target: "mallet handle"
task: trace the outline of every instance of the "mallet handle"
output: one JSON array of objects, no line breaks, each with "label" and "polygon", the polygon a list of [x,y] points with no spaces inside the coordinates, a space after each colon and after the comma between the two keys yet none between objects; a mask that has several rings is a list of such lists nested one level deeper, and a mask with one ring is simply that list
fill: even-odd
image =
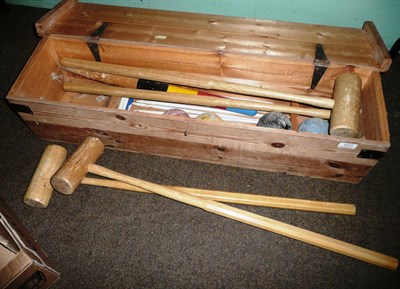
[{"label": "mallet handle", "polygon": [[281,222],[239,209],[210,200],[204,200],[194,196],[169,188],[122,174],[100,166],[95,164],[89,164],[88,171],[94,174],[128,183],[129,184],[140,187],[166,197],[197,207],[210,212],[266,230],[276,233],[301,241],[357,259],[379,266],[393,270],[396,270],[398,265],[398,259],[342,241]]},{"label": "mallet handle", "polygon": [[[201,198],[216,201],[230,203],[250,205],[269,207],[276,208],[309,211],[338,214],[355,215],[356,211],[355,205],[351,204],[328,202],[316,201],[290,198],[276,197],[230,192],[192,188],[176,186],[167,186],[165,187],[180,191]],[[150,191],[119,181],[108,179],[91,178],[87,177],[82,180],[82,184],[93,185],[119,189],[138,192],[151,193]]]},{"label": "mallet handle", "polygon": [[262,88],[248,85],[216,80],[188,73],[180,73],[175,71],[171,71],[156,69],[141,68],[107,63],[69,58],[61,58],[61,65],[66,67],[78,69],[83,69],[91,71],[109,73],[123,76],[146,79],[187,86],[237,93],[278,99],[297,102],[330,109],[333,108],[334,100],[329,98],[310,96],[299,95],[272,90]]},{"label": "mallet handle", "polygon": [[276,111],[284,113],[291,113],[320,118],[329,119],[331,113],[330,110],[310,108],[293,107],[291,106],[270,104],[240,100],[235,100],[209,96],[200,96],[176,93],[170,93],[155,91],[141,90],[137,89],[116,87],[114,86],[80,83],[67,82],[63,84],[64,91],[83,93],[137,98],[138,99],[153,100],[186,104],[191,104],[205,106],[219,106],[266,111]]}]

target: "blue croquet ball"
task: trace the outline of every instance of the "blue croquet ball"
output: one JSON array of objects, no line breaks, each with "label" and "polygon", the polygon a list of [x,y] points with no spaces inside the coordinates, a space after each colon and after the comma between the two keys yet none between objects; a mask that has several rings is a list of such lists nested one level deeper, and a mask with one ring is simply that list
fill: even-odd
[{"label": "blue croquet ball", "polygon": [[320,118],[310,118],[306,120],[305,120],[299,125],[298,130],[300,132],[307,132],[319,134],[328,134],[328,131],[329,125],[328,121]]}]

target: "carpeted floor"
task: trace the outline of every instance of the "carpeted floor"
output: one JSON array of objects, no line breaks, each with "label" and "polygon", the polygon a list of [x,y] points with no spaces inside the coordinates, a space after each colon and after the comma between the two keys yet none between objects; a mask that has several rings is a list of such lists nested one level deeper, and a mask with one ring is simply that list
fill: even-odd
[{"label": "carpeted floor", "polygon": [[[47,209],[34,209],[22,204],[22,198],[39,159],[48,142],[36,138],[7,105],[5,96],[40,39],[35,36],[33,25],[47,10],[16,6],[11,6],[11,12],[0,12],[0,188],[0,195],[19,217],[48,255],[61,275],[61,279],[53,288],[364,288],[400,288],[400,270],[394,272],[224,218],[159,196],[83,186],[72,196],[55,195]],[[393,256],[400,257],[400,165],[399,122],[400,56],[388,72],[382,75],[391,133],[392,148],[362,182],[355,185],[185,161],[107,150],[98,163],[134,176],[159,183],[270,195],[354,203],[358,210],[357,216],[342,216],[296,211],[238,206],[247,210]],[[75,145],[65,145],[71,153]]]}]

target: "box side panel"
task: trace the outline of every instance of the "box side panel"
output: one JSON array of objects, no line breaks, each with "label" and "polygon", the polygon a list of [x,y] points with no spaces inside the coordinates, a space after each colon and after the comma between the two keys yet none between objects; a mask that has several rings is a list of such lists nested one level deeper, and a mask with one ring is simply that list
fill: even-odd
[{"label": "box side panel", "polygon": [[58,63],[58,58],[56,53],[49,38],[46,37],[41,40],[39,44],[36,48],[9,92],[7,98],[9,100],[13,98],[13,96],[25,97],[29,99],[54,99],[58,91],[62,90],[62,86],[60,77],[61,73],[61,70]]},{"label": "box side panel", "polygon": [[[240,142],[244,146],[250,148],[256,145],[261,152],[271,147],[280,148],[279,152],[283,151],[287,154],[316,155],[321,158],[325,157],[342,160],[358,155],[360,148],[344,151],[337,145],[341,142],[350,142],[366,148],[374,148],[380,151],[386,151],[388,147],[385,143],[363,140],[365,139],[349,138],[320,135],[315,134],[265,128],[236,123],[228,123],[208,122],[192,119],[182,119],[171,117],[152,115],[137,112],[70,104],[60,104],[56,102],[32,101],[28,103],[33,113],[32,115],[24,115],[24,119],[63,125],[67,124],[79,127],[91,127],[101,130],[115,131],[117,133],[133,133],[148,136],[156,136],[162,138],[178,139],[183,141],[190,140],[202,143],[213,141],[218,142],[219,139],[226,139],[233,142]],[[282,145],[271,146],[275,143],[282,143]],[[361,159],[357,162],[366,162]],[[20,103],[27,103],[25,100]]]},{"label": "box side panel", "polygon": [[[30,103],[33,114],[21,114],[32,130],[39,136],[46,139],[70,142],[80,142],[86,135],[93,135],[102,139],[108,147],[137,152],[213,163],[269,171],[284,172],[298,175],[352,182],[358,182],[378,160],[360,158],[356,157],[362,149],[377,150],[383,152],[387,150],[386,146],[378,142],[370,142],[360,139],[337,138],[332,139],[294,132],[250,127],[243,125],[213,124],[195,120],[187,121],[155,116],[149,116],[145,114],[107,109],[98,109],[73,106],[52,106],[48,104]],[[342,144],[353,145],[350,149]]]},{"label": "box side panel", "polygon": [[384,72],[388,70],[392,62],[392,60],[388,50],[376,27],[372,21],[366,21],[363,26],[363,30],[365,31],[366,37],[371,47],[372,51],[372,55],[376,60],[381,72]]},{"label": "box side panel", "polygon": [[[356,73],[363,79],[363,84],[370,77],[371,71],[363,68],[359,68],[349,65],[345,67],[334,65],[330,65],[315,90],[309,90],[313,75],[314,66],[310,63],[249,55],[244,56],[233,53],[225,53],[193,50],[176,47],[167,47],[159,45],[150,45],[108,41],[101,38],[98,45],[102,62],[137,67],[176,71],[184,73],[192,73],[202,75],[208,78],[262,87],[268,89],[301,95],[310,96],[332,97],[332,90],[336,77],[345,71],[352,71]],[[93,60],[93,56],[85,42],[80,39],[52,37],[52,45],[60,59],[64,57]]]},{"label": "box side panel", "polygon": [[364,137],[367,139],[371,139],[383,142],[389,146],[390,141],[390,137],[388,124],[386,107],[384,98],[380,76],[378,72],[374,72],[371,76],[367,81],[362,92],[362,109],[364,132]]},{"label": "box side panel", "polygon": [[371,169],[372,165],[356,165],[344,162],[321,160],[314,158],[294,156],[287,156],[280,154],[273,153],[246,151],[238,149],[236,145],[232,147],[222,141],[222,145],[210,144],[203,144],[195,142],[187,142],[183,143],[180,141],[140,135],[113,132],[88,128],[80,128],[48,124],[39,124],[35,122],[27,122],[35,134],[44,139],[76,143],[80,142],[88,135],[96,136],[101,138],[108,148],[125,150],[152,155],[164,156],[223,165],[274,172],[287,173],[295,175],[313,177],[353,183],[358,183],[365,174]]}]

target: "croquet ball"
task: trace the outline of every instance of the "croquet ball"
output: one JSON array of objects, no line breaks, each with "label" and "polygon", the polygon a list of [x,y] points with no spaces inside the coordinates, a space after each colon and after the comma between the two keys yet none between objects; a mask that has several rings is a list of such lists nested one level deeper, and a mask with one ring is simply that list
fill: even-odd
[{"label": "croquet ball", "polygon": [[328,134],[328,131],[329,125],[328,121],[320,118],[310,118],[305,120],[299,125],[298,130],[300,132],[307,132],[319,134]]},{"label": "croquet ball", "polygon": [[201,114],[195,118],[197,119],[209,121],[217,121],[221,122],[223,121],[221,117],[220,117],[215,113],[211,112],[208,112]]},{"label": "croquet ball", "polygon": [[186,118],[190,118],[190,117],[184,110],[180,109],[170,109],[166,111],[162,114],[164,115],[180,117]]},{"label": "croquet ball", "polygon": [[284,114],[280,112],[269,112],[261,117],[258,122],[257,125],[262,127],[273,128],[289,130],[291,129],[291,123],[289,118]]}]

